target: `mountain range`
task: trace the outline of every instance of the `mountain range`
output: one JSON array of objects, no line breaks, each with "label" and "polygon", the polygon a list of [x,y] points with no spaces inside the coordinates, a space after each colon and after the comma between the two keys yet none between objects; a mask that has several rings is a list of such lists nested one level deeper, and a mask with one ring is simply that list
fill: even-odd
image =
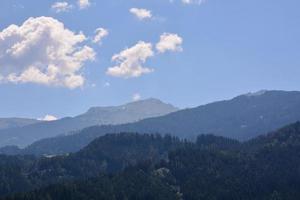
[{"label": "mountain range", "polygon": [[40,122],[41,121],[33,119],[19,118],[0,118],[0,130],[4,129],[17,128],[18,128],[33,124]]},{"label": "mountain range", "polygon": [[62,154],[71,152],[75,152],[81,149],[97,137],[110,133],[129,132],[171,134],[180,138],[195,139],[198,134],[212,134],[244,141],[276,129],[287,124],[300,120],[300,92],[274,91],[260,91],[260,92],[241,95],[229,100],[221,101],[189,109],[181,110],[159,117],[151,118],[132,123],[117,125],[93,126],[73,134],[63,135],[57,137],[39,140],[20,151],[24,154],[34,154],[38,155],[45,154]]},{"label": "mountain range", "polygon": [[121,106],[101,107],[94,107],[89,109],[86,113],[73,117],[67,117],[59,120],[34,123],[36,120],[19,120],[14,123],[14,125],[5,125],[3,120],[3,126],[0,119],[0,127],[7,128],[0,130],[0,147],[13,145],[15,146],[24,147],[38,140],[64,134],[68,134],[90,126],[101,125],[113,125],[134,122],[147,118],[162,116],[178,110],[179,109],[169,104],[164,103],[159,100],[151,98],[149,99],[133,102]]}]

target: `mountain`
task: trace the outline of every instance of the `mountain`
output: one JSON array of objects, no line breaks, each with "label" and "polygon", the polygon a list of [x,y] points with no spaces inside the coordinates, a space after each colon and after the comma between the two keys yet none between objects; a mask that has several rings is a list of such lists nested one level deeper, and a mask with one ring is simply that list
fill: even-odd
[{"label": "mountain", "polygon": [[90,109],[85,113],[81,115],[74,117],[69,117],[54,121],[43,122],[26,126],[15,128],[0,130],[0,147],[14,145],[22,147],[26,146],[36,141],[44,138],[53,137],[62,134],[66,134],[70,132],[75,131],[82,129],[86,127],[97,125],[111,125],[122,124],[131,122],[135,122],[143,119],[165,115],[178,110],[178,109],[173,106],[169,104],[166,104],[156,99],[147,99],[143,100],[134,102],[119,106],[111,107],[95,107]]},{"label": "mountain", "polygon": [[40,122],[40,121],[34,119],[18,118],[0,118],[0,130],[3,129],[15,128],[22,127],[33,124]]},{"label": "mountain", "polygon": [[[209,148],[201,148],[201,146],[180,148],[174,151],[169,154],[169,162],[164,167],[168,169],[175,178],[178,185],[180,186],[180,190],[183,194],[183,199],[191,200],[202,199],[242,199],[247,200],[256,199],[261,200],[268,199],[272,200],[276,199],[295,200],[299,199],[300,193],[300,175],[299,171],[300,165],[300,122],[287,126],[266,136],[262,136],[251,141],[244,143],[240,146],[240,150],[231,150],[234,148],[228,148],[218,149],[218,144],[212,141]],[[224,139],[223,143],[228,144]]]},{"label": "mountain", "polygon": [[[263,136],[257,137],[249,141],[242,143],[231,139],[209,135],[199,135],[194,143],[180,140],[171,136],[162,137],[158,135],[147,135],[131,133],[111,134],[99,138],[78,153],[50,158],[39,158],[35,160],[31,157],[12,157],[2,156],[0,162],[0,192],[0,196],[9,195],[5,200],[24,200],[47,199],[51,200],[70,199],[163,199],[177,199],[196,200],[200,199],[217,200],[226,199],[263,200],[268,199],[273,200],[277,199],[298,200],[300,195],[300,121]],[[110,173],[101,173],[97,175],[97,171],[101,171],[106,166],[117,166],[118,171],[105,171]],[[135,161],[126,167],[121,167],[128,161]],[[24,192],[19,194],[15,192]]]},{"label": "mountain", "polygon": [[12,146],[7,146],[0,148],[0,154],[9,155],[15,155],[22,154],[23,152],[23,150],[17,146],[11,145]]},{"label": "mountain", "polygon": [[99,138],[77,153],[61,156],[36,158],[32,156],[10,156],[0,155],[0,197],[10,193],[28,191],[33,189],[62,181],[82,179],[95,177],[104,173],[117,173],[130,166],[134,166],[141,162],[151,161],[151,163],[156,164],[161,160],[166,159],[169,151],[179,147],[184,144],[177,138],[169,136],[165,136],[133,133],[122,133],[120,134],[109,134]]},{"label": "mountain", "polygon": [[166,104],[157,99],[151,98],[149,99],[143,100],[130,103],[121,106],[111,107],[95,107],[91,108],[85,113],[76,117],[77,120],[82,121],[86,121],[93,122],[94,124],[103,125],[101,124],[108,125],[124,124],[126,123],[135,122],[143,119],[162,116],[179,110],[170,104]]},{"label": "mountain", "polygon": [[261,91],[257,93],[251,93],[233,98],[232,100],[221,101],[189,109],[174,112],[164,116],[142,120],[138,122],[120,125],[110,126],[97,126],[88,128],[83,130],[78,133],[71,135],[45,139],[36,142],[24,149],[23,153],[34,154],[62,154],[70,152],[75,152],[82,148],[94,139],[108,133],[130,132],[149,133],[159,133],[163,134],[170,133],[181,138],[194,139],[200,134],[211,134],[237,139],[243,141],[248,140],[257,136],[277,129],[287,124],[293,123],[300,120],[300,92],[272,91]]}]

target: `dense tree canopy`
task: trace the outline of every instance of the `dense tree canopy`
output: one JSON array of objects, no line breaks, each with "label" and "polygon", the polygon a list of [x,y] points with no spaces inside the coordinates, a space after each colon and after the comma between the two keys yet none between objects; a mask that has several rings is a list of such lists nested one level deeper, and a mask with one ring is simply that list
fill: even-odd
[{"label": "dense tree canopy", "polygon": [[113,134],[102,137],[94,141],[86,148],[77,153],[60,157],[38,159],[31,157],[3,157],[0,162],[1,194],[11,196],[3,199],[12,200],[28,200],[43,199],[47,200],[72,199],[159,199],[216,200],[220,199],[225,200],[237,199],[250,200],[254,199],[271,200],[280,199],[297,200],[300,196],[300,123],[296,123],[272,133],[245,143],[240,143],[234,140],[210,135],[199,136],[194,144],[169,136],[162,137],[158,135],[141,135],[134,133]]}]

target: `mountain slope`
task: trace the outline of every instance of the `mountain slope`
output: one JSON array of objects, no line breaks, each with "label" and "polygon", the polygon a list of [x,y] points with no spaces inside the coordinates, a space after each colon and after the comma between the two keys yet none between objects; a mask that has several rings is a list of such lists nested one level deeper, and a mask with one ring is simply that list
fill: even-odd
[{"label": "mountain slope", "polygon": [[51,185],[45,188],[22,194],[19,194],[9,198],[4,198],[1,200],[74,200],[121,200],[130,199],[141,200],[139,199],[148,200],[182,200],[181,195],[176,187],[164,182],[159,176],[145,172],[142,170],[129,170],[116,176],[107,176],[103,175],[99,177],[91,179],[79,181],[68,182],[60,183],[62,184]]},{"label": "mountain slope", "polygon": [[[33,166],[38,173],[26,173],[25,181],[15,173],[15,177],[26,183],[33,181],[33,183],[45,182],[52,179],[56,181],[56,184],[38,189],[31,192],[15,195],[5,200],[47,199],[51,200],[68,199],[182,199],[190,200],[207,199],[221,200],[225,199],[264,200],[284,199],[289,200],[298,200],[300,195],[300,121],[263,136],[258,137],[248,142],[240,143],[230,139],[209,135],[197,137],[196,143],[182,142],[176,138],[168,137],[163,138],[152,135],[125,134],[107,135],[96,140],[80,152],[70,156],[62,157],[61,162],[56,158],[47,159]],[[159,151],[163,152],[169,149],[168,156],[161,163],[151,160],[155,162],[142,162],[115,173],[107,175],[101,175],[86,179],[88,173],[101,169],[99,164],[93,162],[106,158],[112,164],[121,163],[141,156],[135,156],[144,154],[149,158],[153,155],[159,159],[162,154],[150,154]],[[70,175],[70,170],[74,170],[77,176],[81,174],[81,178],[74,181],[65,182]],[[9,179],[1,180],[3,186],[14,185],[19,183]],[[21,158],[14,162],[10,161],[4,163],[20,167]],[[3,187],[13,189],[11,194],[17,190],[13,187]],[[84,165],[81,160],[87,159]],[[8,170],[5,168],[0,165],[0,169]],[[144,145],[146,150],[140,150]],[[70,157],[78,157],[74,160]],[[60,180],[54,177],[61,177]],[[19,169],[15,167],[13,171]]]},{"label": "mountain slope", "polygon": [[77,120],[82,121],[90,121],[96,124],[101,125],[112,125],[129,123],[138,121],[143,119],[161,116],[179,110],[170,104],[166,104],[157,99],[151,98],[149,99],[143,100],[131,103],[124,105],[112,107],[95,107],[91,108],[85,113],[76,117]]},{"label": "mountain slope", "polygon": [[151,133],[159,133],[163,134],[168,133],[183,138],[193,139],[200,134],[212,134],[240,140],[247,140],[255,137],[261,134],[266,133],[281,127],[287,124],[293,123],[300,120],[300,92],[270,91],[256,93],[239,96],[230,100],[213,103],[191,109],[182,110],[160,117],[147,119],[134,123],[112,126],[101,126],[88,128],[74,135],[63,136],[41,140],[29,146],[23,152],[37,154],[57,154],[77,151],[85,146],[95,138],[108,133],[128,132]]},{"label": "mountain slope", "polygon": [[193,200],[202,199],[241,199],[248,200],[257,199],[261,200],[268,199],[276,199],[295,200],[299,199],[300,193],[300,175],[299,171],[300,167],[300,123],[295,123],[265,136],[256,139],[248,143],[242,144],[240,151],[231,151],[227,149],[220,150],[213,148],[201,150],[197,147],[182,148],[170,153],[169,158],[170,162],[166,164],[166,168],[170,170],[175,177],[180,187],[183,194],[183,199]]},{"label": "mountain slope", "polygon": [[129,166],[133,166],[141,162],[151,161],[153,165],[166,158],[169,151],[184,145],[178,138],[167,136],[163,137],[159,135],[153,135],[133,133],[123,133],[121,134],[112,134],[106,135],[97,139],[80,151],[76,153],[62,156],[50,157],[44,157],[36,158],[32,156],[10,156],[0,155],[0,197],[11,193],[27,191],[44,186],[62,181],[90,178],[95,177],[104,173],[114,173],[119,172]]},{"label": "mountain slope", "polygon": [[85,113],[81,115],[71,118],[71,117],[49,122],[43,122],[26,126],[19,128],[15,128],[3,130],[0,130],[0,146],[15,145],[23,147],[32,143],[40,139],[57,136],[57,135],[64,134],[82,129],[86,127],[97,125],[120,124],[132,122],[151,117],[155,117],[164,115],[179,110],[173,106],[169,104],[164,103],[159,100],[153,99],[148,99],[146,100],[138,101],[119,106],[111,107],[96,107],[92,108]]},{"label": "mountain slope", "polygon": [[0,130],[3,129],[15,128],[22,127],[33,124],[40,122],[40,121],[34,119],[18,118],[0,118]]}]

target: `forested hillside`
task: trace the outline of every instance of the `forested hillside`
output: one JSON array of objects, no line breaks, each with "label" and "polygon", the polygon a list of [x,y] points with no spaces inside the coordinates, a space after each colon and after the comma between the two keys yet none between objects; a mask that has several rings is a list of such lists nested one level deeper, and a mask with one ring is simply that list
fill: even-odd
[{"label": "forested hillside", "polygon": [[[15,175],[15,180],[28,188],[21,188],[17,191],[12,190],[2,194],[12,194],[7,199],[15,200],[28,199],[96,199],[100,197],[104,199],[196,199],[252,199],[299,199],[300,193],[300,123],[298,122],[264,136],[259,137],[247,142],[243,143],[230,139],[208,135],[202,135],[198,137],[195,143],[185,142],[169,136],[164,138],[157,135],[146,135],[130,134],[108,135],[95,141],[78,153],[67,156],[47,159],[36,160],[30,157],[4,157],[9,160],[1,164],[2,166],[8,163],[12,166],[11,173]],[[3,176],[9,168],[2,167],[2,188],[18,188],[13,186],[16,182],[7,182],[7,177]],[[12,173],[20,168],[30,168],[30,173]],[[14,192],[30,191],[33,187],[38,190],[12,195]],[[61,177],[59,181],[53,185],[55,177]],[[114,170],[103,170],[105,165]],[[71,170],[82,176],[75,177]],[[165,151],[169,152],[167,157]],[[43,185],[47,186],[39,189]],[[106,161],[104,165],[102,161]]]},{"label": "forested hillside", "polygon": [[77,153],[60,156],[35,158],[31,156],[0,156],[0,196],[2,195],[29,190],[61,181],[87,178],[109,173],[117,173],[129,166],[134,166],[140,162],[149,161],[154,165],[161,160],[167,159],[169,151],[186,144],[177,138],[169,136],[151,135],[145,135],[134,133],[123,133],[119,134],[111,134],[98,138],[85,148]]}]

